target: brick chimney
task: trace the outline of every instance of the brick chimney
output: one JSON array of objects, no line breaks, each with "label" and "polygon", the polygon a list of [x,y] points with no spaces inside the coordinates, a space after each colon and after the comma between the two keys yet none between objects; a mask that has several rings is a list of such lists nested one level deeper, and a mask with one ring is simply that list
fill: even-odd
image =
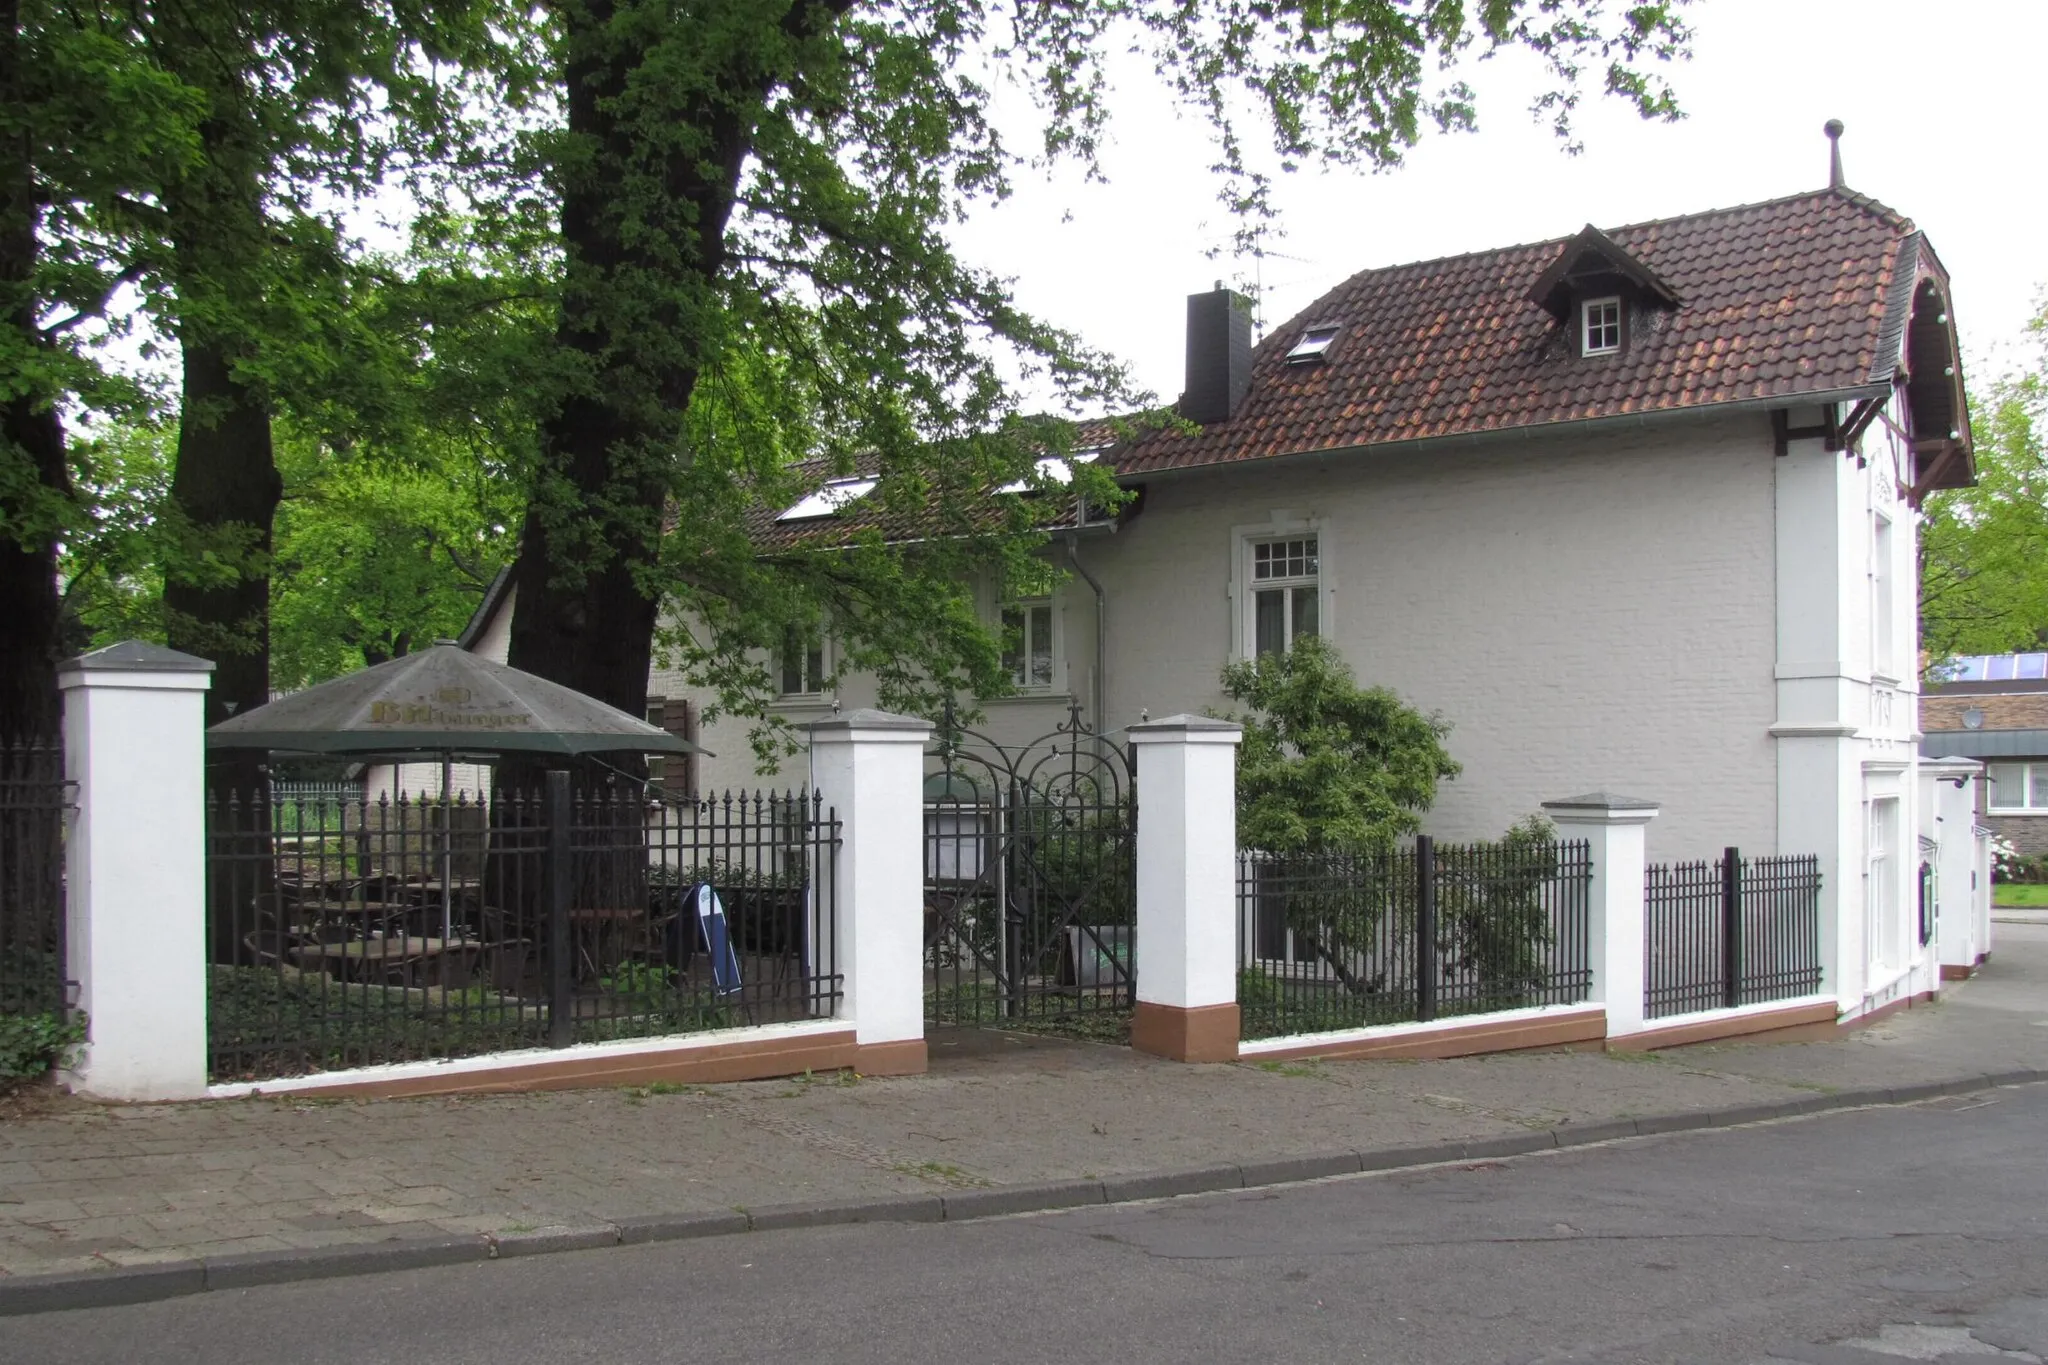
[{"label": "brick chimney", "polygon": [[1189,421],[1206,424],[1226,419],[1236,411],[1249,389],[1252,365],[1250,301],[1223,287],[1220,280],[1212,291],[1188,296],[1185,389],[1178,403],[1179,413]]}]

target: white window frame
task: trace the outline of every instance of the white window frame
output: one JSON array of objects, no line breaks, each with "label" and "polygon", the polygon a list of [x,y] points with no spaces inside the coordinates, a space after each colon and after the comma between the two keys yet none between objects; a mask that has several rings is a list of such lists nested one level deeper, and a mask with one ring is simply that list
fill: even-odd
[{"label": "white window frame", "polygon": [[1874,678],[1892,682],[1898,681],[1897,616],[1895,559],[1896,535],[1893,519],[1881,512],[1872,513],[1870,555],[1871,672]]},{"label": "white window frame", "polygon": [[[1581,354],[1587,356],[1609,355],[1618,353],[1622,348],[1624,326],[1621,299],[1619,294],[1584,300],[1580,306]],[[1612,330],[1612,344],[1594,345],[1595,326],[1603,333]],[[1603,310],[1602,320],[1595,324],[1595,309]],[[1604,311],[1611,308],[1612,314],[1611,321],[1604,316]]]},{"label": "white window frame", "polygon": [[834,664],[831,633],[820,627],[817,634],[819,665],[816,679],[807,678],[803,681],[816,683],[814,687],[800,691],[783,691],[785,654],[781,645],[771,652],[770,665],[776,685],[778,702],[800,704],[820,702],[828,695]]},{"label": "white window frame", "polygon": [[1234,660],[1256,659],[1256,613],[1253,593],[1262,585],[1253,578],[1255,545],[1313,536],[1318,541],[1317,604],[1317,634],[1329,640],[1335,637],[1333,550],[1331,527],[1326,519],[1283,510],[1274,512],[1267,523],[1236,526],[1232,530],[1232,577],[1230,587]]},{"label": "white window frame", "polygon": [[[2006,816],[2048,816],[2048,760],[1986,760],[1986,814]],[[1991,769],[2014,766],[2022,771],[2022,804],[2017,806],[1996,804],[2000,785],[1991,779]]]},{"label": "white window frame", "polygon": [[1044,683],[1029,681],[1028,676],[1030,655],[1028,633],[1018,669],[1010,674],[1011,685],[1019,695],[1042,696],[1066,691],[1066,664],[1061,604],[1055,595],[1004,600],[997,608],[997,630],[1002,633],[1008,628],[1005,619],[1011,611],[1027,612],[1042,607],[1046,612],[1051,677]]},{"label": "white window frame", "polygon": [[[1905,966],[1902,904],[1904,850],[1902,844],[1904,806],[1898,791],[1873,791],[1866,804],[1865,831],[1865,934],[1864,955],[1867,968],[1866,987],[1882,986],[1879,975]],[[1884,828],[1888,813],[1889,829]]]}]

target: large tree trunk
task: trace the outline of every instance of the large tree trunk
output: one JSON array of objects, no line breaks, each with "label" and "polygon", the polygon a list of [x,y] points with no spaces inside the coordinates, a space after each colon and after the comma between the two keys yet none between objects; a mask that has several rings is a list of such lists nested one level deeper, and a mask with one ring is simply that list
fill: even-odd
[{"label": "large tree trunk", "polygon": [[221,343],[188,336],[183,343],[183,404],[171,498],[200,536],[245,536],[255,561],[230,583],[213,584],[167,574],[164,591],[167,639],[172,647],[215,660],[216,669],[207,700],[208,725],[269,700],[269,558],[273,523],[283,486],[274,461],[269,412],[261,396],[235,377],[231,351]]},{"label": "large tree trunk", "polygon": [[[54,669],[61,653],[61,601],[57,586],[56,528],[49,520],[49,508],[14,504],[0,499],[0,745],[53,736],[60,720]],[[0,324],[13,332],[2,345],[24,363],[44,346],[38,332],[34,285],[37,254],[34,173],[28,120],[18,2],[0,0],[0,108],[13,135],[0,144]],[[63,432],[51,397],[9,375],[5,387],[17,395],[0,407],[0,461],[33,473],[33,491],[25,501],[69,497]]]},{"label": "large tree trunk", "polygon": [[246,334],[260,306],[265,257],[275,249],[261,207],[261,159],[255,152],[233,89],[215,89],[215,113],[201,124],[201,163],[164,199],[173,247],[183,368],[181,419],[170,496],[198,540],[193,549],[232,549],[240,558],[240,573],[225,583],[167,571],[163,597],[169,645],[213,660],[217,666],[205,705],[209,726],[269,700],[269,555],[282,482],[274,461],[269,400],[242,367],[253,347]]},{"label": "large tree trunk", "polygon": [[[764,64],[774,44],[733,39],[734,22],[687,14],[669,22],[703,25],[703,63],[719,72],[721,88],[682,99],[676,108],[650,111],[644,45],[627,25],[613,31],[614,0],[575,0],[557,7],[566,40],[563,92],[569,132],[591,150],[563,188],[562,227],[569,268],[556,344],[585,361],[590,379],[543,428],[545,474],[528,509],[513,577],[517,589],[509,662],[639,715],[644,707],[658,601],[643,585],[660,554],[660,521],[682,423],[701,371],[690,307],[710,307],[726,257],[725,235],[758,115],[776,77]],[[823,30],[852,0],[796,0],[782,13],[751,16],[798,39]],[[650,124],[688,129],[692,135],[652,149],[639,139]],[[650,251],[639,243],[649,238],[675,251]]]}]

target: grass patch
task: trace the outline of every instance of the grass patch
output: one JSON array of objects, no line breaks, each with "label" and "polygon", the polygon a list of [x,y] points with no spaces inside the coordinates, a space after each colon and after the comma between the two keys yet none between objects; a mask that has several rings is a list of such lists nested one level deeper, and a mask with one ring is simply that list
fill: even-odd
[{"label": "grass patch", "polygon": [[2048,884],[2014,883],[1995,883],[1993,889],[1993,907],[2012,908],[2048,908]]},{"label": "grass patch", "polygon": [[1259,1060],[1252,1063],[1256,1068],[1267,1073],[1290,1077],[1316,1079],[1328,1079],[1326,1074],[1316,1062],[1296,1062],[1277,1060]]}]

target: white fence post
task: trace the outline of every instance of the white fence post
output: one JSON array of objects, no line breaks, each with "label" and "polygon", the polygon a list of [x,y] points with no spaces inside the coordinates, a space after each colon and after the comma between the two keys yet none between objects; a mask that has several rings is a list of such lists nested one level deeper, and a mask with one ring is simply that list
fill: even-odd
[{"label": "white fence post", "polygon": [[920,1074],[927,1069],[927,1051],[923,1028],[923,888],[924,884],[923,751],[932,727],[923,719],[863,709],[811,725],[814,782],[826,810],[836,812],[840,825],[833,932],[839,969],[844,981],[839,1014],[854,1021],[860,1073],[874,1075]]},{"label": "white fence post", "polygon": [[1607,1036],[1611,1039],[1645,1031],[1645,826],[1661,812],[1658,803],[1606,793],[1591,794],[1542,804],[1562,840],[1585,840],[1590,844],[1591,882],[1589,889],[1589,956],[1593,979],[1589,998],[1605,1008]]},{"label": "white fence post", "polygon": [[1136,909],[1136,996],[1131,1045],[1139,1050],[1182,1061],[1203,1062],[1236,1059],[1241,1019],[1237,999],[1237,864],[1234,767],[1241,726],[1203,716],[1181,715],[1130,727],[1128,734],[1137,758]]},{"label": "white fence post", "polygon": [[67,842],[67,972],[79,985],[79,1005],[88,1018],[89,1043],[80,1048],[67,1079],[72,1089],[105,1099],[143,1101],[195,1098],[207,1091],[205,858],[203,702],[213,663],[154,645],[126,641],[70,660],[61,666],[66,777],[76,784],[76,813]]}]

